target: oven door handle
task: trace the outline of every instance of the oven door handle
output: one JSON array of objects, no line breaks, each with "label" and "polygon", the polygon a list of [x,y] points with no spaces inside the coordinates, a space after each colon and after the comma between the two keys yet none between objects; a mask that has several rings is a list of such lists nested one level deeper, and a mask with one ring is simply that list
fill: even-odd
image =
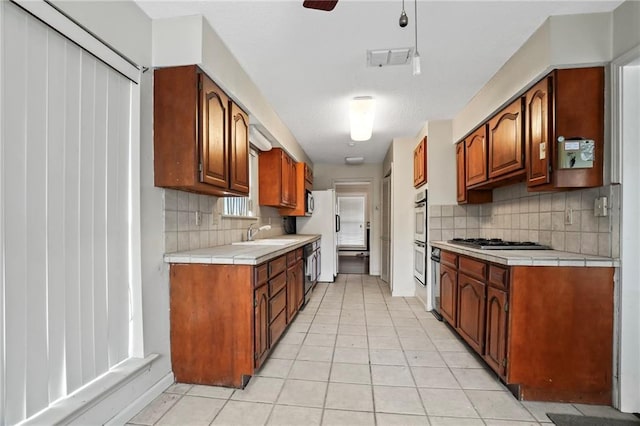
[{"label": "oven door handle", "polygon": [[418,241],[414,241],[414,242],[417,246],[422,248],[426,247],[425,243]]}]

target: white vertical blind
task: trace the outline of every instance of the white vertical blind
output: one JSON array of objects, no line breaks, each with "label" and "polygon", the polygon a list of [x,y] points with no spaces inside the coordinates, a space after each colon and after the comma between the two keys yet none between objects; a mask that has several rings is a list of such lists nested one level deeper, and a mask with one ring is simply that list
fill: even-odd
[{"label": "white vertical blind", "polygon": [[340,230],[338,233],[338,246],[342,247],[361,248],[366,248],[366,232],[365,215],[366,197],[363,195],[349,195],[351,196],[338,195],[337,199],[338,211],[340,218]]},{"label": "white vertical blind", "polygon": [[135,85],[127,78],[13,4],[3,1],[0,7],[2,122],[0,169],[3,203],[2,241],[4,298],[3,305],[4,362],[2,369],[3,423],[14,424],[31,416],[95,379],[129,356],[130,276],[131,142],[131,104]]}]

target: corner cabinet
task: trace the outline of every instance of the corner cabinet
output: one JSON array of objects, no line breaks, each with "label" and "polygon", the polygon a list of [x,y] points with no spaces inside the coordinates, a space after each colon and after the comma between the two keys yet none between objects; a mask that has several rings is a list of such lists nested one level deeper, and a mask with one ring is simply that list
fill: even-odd
[{"label": "corner cabinet", "polygon": [[444,319],[505,383],[518,399],[598,404],[611,404],[613,345],[613,267],[505,266],[443,250],[441,254],[441,312]]},{"label": "corner cabinet", "polygon": [[585,68],[555,70],[535,85],[525,94],[526,116],[525,136],[528,152],[527,182],[530,191],[541,191],[568,188],[582,188],[603,186],[604,128],[604,67]]},{"label": "corner cabinet", "polygon": [[196,65],[156,69],[154,74],[154,181],[156,186],[218,196],[237,195],[249,195],[249,164],[248,115],[236,104]]},{"label": "corner cabinet", "polygon": [[295,191],[295,208],[280,208],[279,212],[281,216],[306,216],[306,191],[312,191],[313,171],[305,162],[299,162],[295,164],[295,173],[293,183],[294,183],[292,191]]},{"label": "corner cabinet", "polygon": [[486,181],[488,176],[487,171],[487,133],[486,126],[484,124],[465,139],[465,180],[467,188],[476,185],[481,184]]},{"label": "corner cabinet", "polygon": [[244,388],[252,375],[260,368],[302,305],[304,295],[302,248],[298,248],[259,265],[183,264],[170,264],[170,326],[172,367],[177,382]]},{"label": "corner cabinet", "polygon": [[416,147],[413,152],[413,184],[415,188],[417,188],[428,182],[427,181],[427,137],[425,136]]},{"label": "corner cabinet", "polygon": [[457,197],[457,202],[460,204],[475,204],[491,202],[492,200],[492,190],[468,190],[466,184],[466,166],[465,143],[466,142],[462,141],[456,144],[456,175]]},{"label": "corner cabinet", "polygon": [[280,148],[273,148],[272,150],[260,153],[259,158],[259,204],[267,206],[285,208],[295,208],[297,200],[296,163],[285,151]]}]

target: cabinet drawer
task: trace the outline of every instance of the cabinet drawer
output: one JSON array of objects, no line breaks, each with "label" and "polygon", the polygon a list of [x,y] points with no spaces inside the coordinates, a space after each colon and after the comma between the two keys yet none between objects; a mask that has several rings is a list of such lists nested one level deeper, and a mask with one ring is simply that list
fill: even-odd
[{"label": "cabinet drawer", "polygon": [[455,254],[450,252],[442,251],[441,252],[441,263],[448,265],[454,268],[457,268],[457,264],[458,256]]},{"label": "cabinet drawer", "polygon": [[257,288],[268,280],[268,266],[265,262],[265,264],[260,265],[255,268],[255,288]]},{"label": "cabinet drawer", "polygon": [[277,294],[280,290],[286,286],[286,275],[285,273],[281,273],[281,274],[277,276],[269,281],[269,296],[272,297]]},{"label": "cabinet drawer", "polygon": [[281,256],[269,262],[269,277],[272,278],[282,272],[286,269],[287,260],[286,256]]},{"label": "cabinet drawer", "polygon": [[270,343],[270,347],[273,348],[275,344],[280,337],[284,331],[286,327],[286,312],[282,311],[270,325],[269,328]]},{"label": "cabinet drawer", "polygon": [[286,254],[287,264],[287,266],[291,267],[295,262],[296,260],[296,252],[295,250]]},{"label": "cabinet drawer", "polygon": [[285,309],[286,305],[286,292],[283,288],[283,290],[269,300],[269,321],[271,322]]},{"label": "cabinet drawer", "polygon": [[508,287],[508,269],[506,268],[500,267],[496,265],[490,264],[489,267],[489,284],[494,287],[506,290]]},{"label": "cabinet drawer", "polygon": [[487,265],[485,262],[479,261],[466,257],[461,256],[459,259],[459,270],[463,272],[467,275],[485,282],[487,273]]}]

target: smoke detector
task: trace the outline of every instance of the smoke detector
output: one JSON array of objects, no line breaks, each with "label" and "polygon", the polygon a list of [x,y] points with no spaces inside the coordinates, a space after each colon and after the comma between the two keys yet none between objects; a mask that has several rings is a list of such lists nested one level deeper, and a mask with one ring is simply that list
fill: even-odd
[{"label": "smoke detector", "polygon": [[383,49],[367,50],[367,67],[379,67],[395,65],[405,65],[411,62],[413,52],[413,48],[394,48],[390,49]]}]

